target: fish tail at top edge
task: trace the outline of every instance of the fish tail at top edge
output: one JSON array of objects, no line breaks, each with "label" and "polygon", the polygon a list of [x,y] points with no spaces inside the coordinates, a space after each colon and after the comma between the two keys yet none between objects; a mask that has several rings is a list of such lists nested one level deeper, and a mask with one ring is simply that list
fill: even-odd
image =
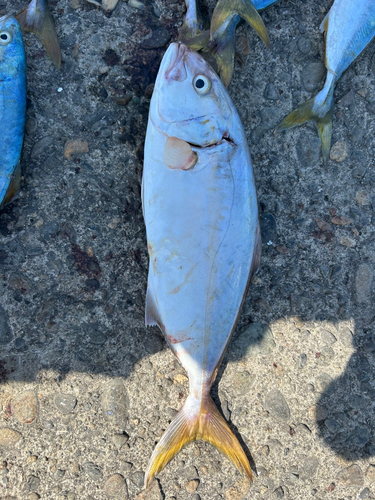
[{"label": "fish tail at top edge", "polygon": [[330,150],[332,130],[333,110],[333,91],[334,87],[332,85],[328,90],[325,88],[313,98],[311,98],[289,114],[276,128],[276,132],[282,131],[302,124],[309,121],[314,121],[316,122],[322,146],[322,155],[325,163],[327,161]]},{"label": "fish tail at top edge", "polygon": [[193,441],[201,439],[212,444],[220,451],[243,473],[244,472],[252,481],[252,474],[249,462],[245,453],[237,439],[230,429],[227,423],[221,415],[212,399],[208,395],[202,402],[200,408],[196,404],[196,400],[190,394],[184,405],[174,419],[158,443],[150,459],[145,475],[145,488],[149,484],[156,474],[158,474],[181,449],[188,444]]},{"label": "fish tail at top edge", "polygon": [[34,1],[31,1],[27,7],[18,14],[17,13],[16,18],[23,32],[31,32],[37,35],[42,41],[50,58],[58,68],[60,68],[61,62],[61,51],[51,14],[46,0],[38,0]]}]

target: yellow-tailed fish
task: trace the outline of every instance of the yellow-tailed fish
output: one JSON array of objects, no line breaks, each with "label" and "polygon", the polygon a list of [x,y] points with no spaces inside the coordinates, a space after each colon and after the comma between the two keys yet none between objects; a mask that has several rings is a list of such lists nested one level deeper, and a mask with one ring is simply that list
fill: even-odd
[{"label": "yellow-tailed fish", "polygon": [[146,139],[142,191],[143,210],[146,227],[149,257],[149,271],[146,304],[146,325],[158,325],[174,353],[189,375],[189,394],[185,403],[155,448],[145,474],[145,485],[187,444],[198,439],[210,442],[251,478],[251,469],[244,451],[210,397],[210,389],[237,321],[252,274],[258,268],[261,247],[256,192],[251,162],[245,135],[239,117],[225,88],[217,75],[201,56],[183,44],[172,43],[163,58],[152,95]]},{"label": "yellow-tailed fish", "polygon": [[[246,20],[256,31],[269,49],[269,39],[266,28],[258,12],[279,0],[218,0],[214,10],[211,22],[210,30],[197,33],[192,30],[188,34],[185,28],[181,33],[180,39],[194,49],[210,52],[214,55],[218,68],[218,72],[225,86],[229,86],[233,73],[235,49],[235,36],[236,28],[241,19]],[[190,5],[193,0],[186,0],[188,6],[185,21],[183,26],[195,26],[194,19],[194,10]]]},{"label": "yellow-tailed fish", "polygon": [[284,130],[314,119],[317,125],[322,144],[322,152],[324,160],[328,159],[331,141],[333,110],[333,96],[335,84],[344,72],[369,43],[375,35],[375,0],[336,0],[320,26],[321,31],[324,31],[326,48],[325,63],[327,70],[327,78],[323,89],[313,98],[307,101],[287,116],[276,130]]},{"label": "yellow-tailed fish", "polygon": [[50,58],[58,68],[61,64],[61,52],[55,29],[48,5],[47,0],[31,0],[30,4],[16,16],[22,30],[26,32],[32,32],[38,36],[42,41]]}]

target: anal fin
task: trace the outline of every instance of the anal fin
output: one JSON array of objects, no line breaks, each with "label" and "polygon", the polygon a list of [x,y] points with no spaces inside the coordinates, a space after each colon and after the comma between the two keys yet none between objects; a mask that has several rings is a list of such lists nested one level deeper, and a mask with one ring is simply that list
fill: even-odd
[{"label": "anal fin", "polygon": [[164,330],[164,326],[161,320],[156,304],[153,294],[149,286],[148,286],[146,295],[145,318],[145,323],[146,327],[149,326],[158,326],[162,332]]},{"label": "anal fin", "polygon": [[17,198],[20,190],[21,172],[21,164],[19,161],[18,164],[14,172],[11,177],[10,182],[10,183],[6,192],[3,200],[1,200],[0,209],[4,207],[6,205],[10,203],[15,199]]}]

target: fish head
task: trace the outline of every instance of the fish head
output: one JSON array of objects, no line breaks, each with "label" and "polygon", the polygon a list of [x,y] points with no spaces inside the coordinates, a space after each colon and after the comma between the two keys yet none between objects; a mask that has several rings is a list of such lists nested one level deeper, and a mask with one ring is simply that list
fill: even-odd
[{"label": "fish head", "polygon": [[22,35],[20,27],[16,19],[10,16],[4,16],[0,18],[0,81],[9,81],[20,72],[20,64],[25,64],[25,56]]},{"label": "fish head", "polygon": [[176,137],[193,145],[204,147],[215,144],[228,135],[233,119],[234,108],[223,84],[209,64],[195,51],[183,44],[172,43],[163,57],[155,85],[150,107],[150,120],[156,128],[171,137]]}]

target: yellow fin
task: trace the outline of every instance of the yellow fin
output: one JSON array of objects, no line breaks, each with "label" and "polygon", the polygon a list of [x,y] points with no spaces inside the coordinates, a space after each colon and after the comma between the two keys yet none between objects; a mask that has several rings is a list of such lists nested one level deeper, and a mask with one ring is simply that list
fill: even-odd
[{"label": "yellow fin", "polygon": [[218,66],[218,70],[221,79],[223,83],[227,88],[230,83],[232,78],[234,67],[235,45],[235,36],[233,33],[233,36],[229,36],[226,40],[226,44],[219,44],[213,52],[216,61]]},{"label": "yellow fin", "polygon": [[16,18],[22,30],[26,32],[31,32],[37,35],[42,41],[50,58],[58,68],[60,68],[61,62],[61,52],[53,22],[46,0],[32,0],[29,5],[16,16]]},{"label": "yellow fin", "polygon": [[7,190],[3,200],[1,202],[0,209],[4,207],[6,205],[10,203],[15,199],[17,198],[20,190],[21,172],[21,166],[20,162],[19,162],[10,180],[10,182]]},{"label": "yellow fin", "polygon": [[147,486],[157,473],[158,474],[181,449],[189,443],[195,440],[201,439],[212,444],[220,451],[243,473],[244,472],[252,481],[252,474],[249,462],[247,457],[239,442],[218,410],[211,398],[207,396],[201,405],[200,410],[196,411],[196,400],[190,395],[187,400],[158,443],[150,459],[145,475],[145,486]]},{"label": "yellow fin", "polygon": [[184,33],[181,34],[181,36],[180,41],[194,50],[198,51],[201,50],[208,50],[209,41],[210,37],[210,31],[206,30],[194,36],[190,37],[186,37]]},{"label": "yellow fin", "polygon": [[330,150],[331,142],[332,131],[333,113],[333,105],[324,117],[317,120],[317,124],[318,130],[322,145],[322,153],[323,159],[325,163],[327,162]]},{"label": "yellow fin", "polygon": [[211,22],[211,39],[214,39],[216,32],[221,33],[234,16],[238,15],[250,24],[256,31],[265,44],[269,48],[270,44],[268,34],[265,26],[257,10],[254,6],[251,0],[218,0],[218,1],[214,10]]},{"label": "yellow fin", "polygon": [[189,143],[183,140],[179,139],[175,137],[168,137],[165,146],[163,154],[163,160],[166,166],[172,169],[176,169],[187,170],[193,168],[197,161],[198,156],[192,149]]}]

